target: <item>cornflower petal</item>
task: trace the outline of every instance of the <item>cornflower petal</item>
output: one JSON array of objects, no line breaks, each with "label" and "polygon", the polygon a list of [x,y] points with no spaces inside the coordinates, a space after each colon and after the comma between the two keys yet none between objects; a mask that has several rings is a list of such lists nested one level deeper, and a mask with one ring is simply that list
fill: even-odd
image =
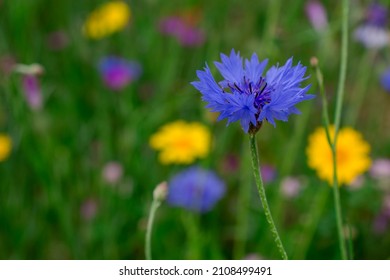
[{"label": "cornflower petal", "polygon": [[225,79],[227,81],[229,81],[233,83],[240,84],[241,80],[242,77],[244,72],[242,64],[243,64],[242,59],[240,56],[239,52],[235,53],[234,49],[230,52],[230,57],[226,56],[227,55],[223,54],[220,55],[222,62],[223,63],[217,62],[214,63],[217,68]]},{"label": "cornflower petal", "polygon": [[250,61],[246,59],[245,62],[245,76],[250,79],[248,80],[254,81],[258,79],[262,74],[268,62],[268,59],[263,60],[260,64],[258,58],[257,54],[254,53],[252,56]]}]

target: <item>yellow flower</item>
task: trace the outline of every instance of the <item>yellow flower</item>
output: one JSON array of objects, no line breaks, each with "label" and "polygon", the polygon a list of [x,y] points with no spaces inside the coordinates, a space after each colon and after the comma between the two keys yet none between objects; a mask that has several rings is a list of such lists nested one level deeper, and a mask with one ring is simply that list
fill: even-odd
[{"label": "yellow flower", "polygon": [[130,8],[125,2],[121,1],[111,1],[102,5],[91,13],[85,22],[83,27],[83,31],[85,35],[91,38],[95,39],[99,39],[109,35],[122,29],[126,26],[129,21],[131,14]]},{"label": "yellow flower", "polygon": [[[370,151],[370,145],[365,141],[360,133],[349,127],[340,129],[338,134],[336,151],[337,163],[337,173],[339,186],[344,183],[349,184],[361,174],[368,170],[371,164],[371,161],[368,155]],[[322,179],[327,180],[332,186],[333,182],[333,162],[331,149],[327,141],[325,129],[322,127],[317,129],[309,137],[309,142],[306,151],[308,158],[308,165],[317,171],[317,175]],[[334,126],[330,126],[330,136],[333,141],[334,135]]]},{"label": "yellow flower", "polygon": [[6,159],[9,155],[11,151],[12,145],[11,138],[4,134],[0,134],[0,162]]},{"label": "yellow flower", "polygon": [[160,150],[159,159],[162,164],[178,163],[181,164],[190,164],[197,158],[205,158],[209,152],[211,139],[209,130],[202,124],[195,122],[189,123],[180,120],[165,125],[156,133],[150,137],[150,146],[156,150]]}]

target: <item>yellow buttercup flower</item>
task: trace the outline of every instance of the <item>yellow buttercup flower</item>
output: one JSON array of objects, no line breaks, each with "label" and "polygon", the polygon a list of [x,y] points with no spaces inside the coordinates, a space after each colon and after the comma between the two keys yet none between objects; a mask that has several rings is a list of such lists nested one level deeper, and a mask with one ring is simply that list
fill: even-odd
[{"label": "yellow buttercup flower", "polygon": [[[361,134],[352,128],[347,127],[339,130],[337,141],[336,153],[337,161],[337,173],[339,185],[344,184],[349,184],[360,175],[369,169],[372,160],[369,158],[370,146],[363,138]],[[322,127],[317,129],[309,137],[309,142],[306,151],[308,158],[308,165],[317,171],[318,177],[329,182],[329,184],[333,185],[333,161],[331,149],[327,141],[325,129]],[[334,126],[330,126],[330,136],[333,142],[334,134]]]},{"label": "yellow buttercup flower", "polygon": [[209,152],[211,139],[210,133],[206,126],[196,122],[189,123],[180,120],[165,125],[156,133],[150,137],[150,146],[156,150],[160,150],[159,159],[162,164],[169,164],[173,163],[184,164],[190,164],[197,158],[203,158],[207,156]]},{"label": "yellow buttercup flower", "polygon": [[91,38],[95,39],[99,39],[107,36],[124,28],[128,24],[131,14],[130,8],[125,2],[121,1],[111,1],[102,5],[91,13],[85,22],[83,27],[83,31],[85,35]]},{"label": "yellow buttercup flower", "polygon": [[12,143],[10,137],[4,134],[0,134],[0,162],[5,160],[9,155],[11,151],[12,147]]}]

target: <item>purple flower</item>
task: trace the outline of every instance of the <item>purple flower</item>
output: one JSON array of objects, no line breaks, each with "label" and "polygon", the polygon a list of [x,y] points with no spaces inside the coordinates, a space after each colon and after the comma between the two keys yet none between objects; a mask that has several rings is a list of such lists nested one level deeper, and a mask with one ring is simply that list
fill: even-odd
[{"label": "purple flower", "polygon": [[390,92],[390,68],[387,68],[382,74],[380,78],[380,82],[383,88],[388,92]]},{"label": "purple flower", "polygon": [[234,154],[228,154],[222,159],[221,164],[221,172],[228,174],[230,174],[234,173],[238,170],[240,166],[240,162],[238,156]]},{"label": "purple flower", "polygon": [[366,11],[366,23],[367,23],[381,27],[385,27],[387,22],[388,12],[387,8],[377,3],[372,3],[368,8]]},{"label": "purple flower", "polygon": [[267,164],[263,164],[261,167],[261,174],[263,182],[266,183],[272,182],[276,177],[276,172],[275,168],[271,165]]},{"label": "purple flower", "polygon": [[22,79],[22,83],[25,95],[26,100],[31,109],[36,110],[38,110],[42,108],[43,101],[42,96],[41,88],[39,82],[39,81],[36,75],[32,75],[28,74],[24,75]]},{"label": "purple flower", "polygon": [[300,84],[308,77],[304,77],[307,68],[298,63],[296,66],[292,66],[292,58],[289,59],[284,66],[273,66],[263,75],[268,60],[259,62],[257,55],[254,53],[250,60],[245,59],[245,67],[243,67],[243,61],[239,53],[236,53],[233,48],[229,57],[221,53],[221,58],[222,62],[214,62],[224,79],[218,83],[215,80],[207,63],[203,71],[198,70],[197,74],[199,81],[192,82],[193,86],[202,93],[202,99],[208,103],[206,108],[210,108],[212,112],[221,112],[217,120],[227,119],[229,124],[236,121],[240,121],[241,125],[245,132],[249,131],[253,133],[260,129],[262,122],[265,120],[275,126],[275,119],[284,121],[288,121],[288,116],[293,113],[298,114],[301,112],[294,106],[299,102],[314,98],[314,95],[305,94],[311,85],[302,88]]},{"label": "purple flower", "polygon": [[218,201],[222,198],[225,193],[225,183],[219,179],[216,174],[211,171],[206,170],[199,167],[190,167],[173,177],[168,184],[169,188],[168,192],[167,203],[174,206],[178,206],[195,212],[199,212],[203,213],[211,210]]},{"label": "purple flower", "polygon": [[184,25],[183,21],[180,17],[172,16],[171,17],[167,17],[160,20],[159,25],[159,29],[162,34],[171,35],[176,35],[178,29],[180,29],[182,25]]},{"label": "purple flower", "polygon": [[101,59],[99,65],[99,70],[104,82],[108,88],[115,90],[120,90],[122,89],[140,76],[142,69],[139,63],[132,61],[128,61],[124,59],[117,57],[112,56]]},{"label": "purple flower", "polygon": [[159,23],[159,29],[161,33],[175,37],[181,45],[186,46],[198,46],[203,44],[205,40],[205,36],[203,31],[186,22],[184,18],[176,16],[167,17],[162,19]]},{"label": "purple flower", "polygon": [[305,11],[308,18],[311,24],[314,28],[315,30],[320,31],[321,31],[327,28],[328,24],[327,16],[326,11],[323,5],[318,1],[307,1],[305,7]]},{"label": "purple flower", "polygon": [[354,35],[355,39],[360,42],[367,48],[376,49],[384,47],[389,44],[389,35],[387,30],[383,28],[374,25],[368,24],[364,24],[360,26],[355,30]]},{"label": "purple flower", "polygon": [[387,18],[387,9],[383,6],[379,4],[375,3],[370,5],[366,11],[366,16],[364,22],[355,30],[354,35],[355,39],[363,44],[366,48],[381,48],[389,44],[389,40],[390,40],[388,32],[386,28]]}]

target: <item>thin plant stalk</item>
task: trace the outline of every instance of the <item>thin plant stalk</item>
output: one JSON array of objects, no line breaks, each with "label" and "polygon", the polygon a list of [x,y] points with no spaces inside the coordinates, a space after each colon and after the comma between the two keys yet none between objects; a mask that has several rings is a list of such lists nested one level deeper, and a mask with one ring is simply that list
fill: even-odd
[{"label": "thin plant stalk", "polygon": [[347,258],[346,251],[346,247],[343,233],[342,218],[338,181],[337,178],[337,149],[335,140],[337,138],[334,134],[333,140],[329,130],[330,124],[330,120],[328,112],[328,106],[323,83],[323,77],[320,69],[318,66],[318,62],[313,64],[316,71],[316,75],[322,99],[322,108],[323,106],[322,114],[322,119],[328,143],[331,149],[333,164],[334,175],[333,182],[333,191],[335,210],[337,227],[338,231],[339,245],[342,258],[345,259]]},{"label": "thin plant stalk", "polygon": [[150,212],[147,225],[146,233],[145,252],[145,256],[147,260],[152,260],[152,250],[151,241],[152,231],[155,215],[158,208],[161,204],[161,202],[157,200],[154,199],[152,202],[151,209],[150,207]]},{"label": "thin plant stalk", "polygon": [[204,248],[203,243],[202,234],[200,228],[200,215],[197,213],[183,213],[182,217],[182,221],[187,234],[187,238],[186,259],[197,260],[202,259],[202,252]]},{"label": "thin plant stalk", "polygon": [[343,15],[342,26],[342,40],[340,64],[339,80],[336,97],[336,108],[334,118],[334,136],[332,140],[329,129],[330,123],[330,119],[328,113],[328,107],[324,89],[322,74],[316,62],[315,64],[316,70],[316,74],[321,93],[323,110],[322,115],[323,121],[325,128],[327,140],[331,149],[333,162],[333,192],[335,211],[341,257],[345,260],[347,259],[347,250],[343,232],[343,227],[341,206],[337,170],[337,138],[340,126],[342,109],[343,100],[345,89],[346,72],[347,68],[348,46],[348,21],[349,5],[348,0],[343,0],[342,4],[343,6],[342,11]]},{"label": "thin plant stalk", "polygon": [[340,198],[338,181],[337,172],[337,141],[339,129],[340,127],[343,99],[345,91],[345,85],[347,65],[348,51],[348,22],[349,4],[349,0],[343,0],[342,5],[342,41],[341,52],[340,65],[339,80],[337,92],[336,107],[334,119],[334,127],[335,131],[333,143],[332,147],[333,165],[334,169],[333,186],[333,191],[337,224],[340,248],[342,259],[347,260],[347,251],[343,231],[342,216]]},{"label": "thin plant stalk", "polygon": [[335,138],[334,143],[337,143],[337,138],[338,132],[340,125],[342,109],[343,101],[345,90],[345,85],[347,65],[348,51],[348,24],[349,4],[349,0],[343,0],[342,5],[342,40],[341,51],[340,64],[339,81],[337,91],[336,107],[334,119],[335,131]]},{"label": "thin plant stalk", "polygon": [[[338,232],[339,244],[342,259],[347,261],[347,251],[343,232],[343,228],[342,215],[340,198],[338,181],[337,174],[337,156],[336,154],[335,141],[333,146],[332,144],[332,149],[333,165],[334,169],[333,184],[333,193],[335,209],[336,219]],[[335,134],[335,138],[336,140],[336,136]]]},{"label": "thin plant stalk", "polygon": [[260,169],[257,147],[256,141],[255,134],[250,133],[250,148],[251,154],[252,164],[255,180],[261,201],[267,221],[277,247],[283,259],[287,261],[288,257],[284,248],[273,220],[269,207],[266,196],[265,190],[262,179]]}]

